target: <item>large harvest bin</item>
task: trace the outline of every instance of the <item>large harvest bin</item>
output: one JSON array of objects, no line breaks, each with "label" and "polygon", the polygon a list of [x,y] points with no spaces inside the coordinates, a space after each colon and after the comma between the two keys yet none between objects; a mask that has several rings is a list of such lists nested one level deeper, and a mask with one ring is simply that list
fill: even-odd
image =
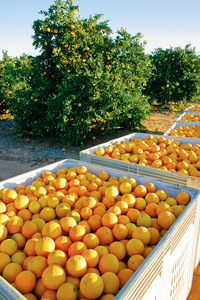
[{"label": "large harvest bin", "polygon": [[[138,300],[155,299],[164,300],[168,299],[181,300],[186,299],[190,291],[193,277],[193,270],[197,263],[196,250],[198,246],[197,242],[199,223],[199,206],[200,190],[171,183],[162,182],[152,178],[112,169],[90,164],[85,162],[73,160],[64,160],[9,179],[0,183],[0,189],[4,187],[10,188],[14,188],[18,185],[22,185],[26,186],[30,184],[45,171],[50,170],[53,174],[59,169],[63,167],[70,168],[76,166],[86,166],[89,172],[98,175],[100,171],[107,171],[110,176],[115,176],[120,177],[125,175],[129,178],[134,177],[138,184],[145,184],[148,182],[153,182],[157,189],[162,189],[173,198],[181,191],[185,191],[190,194],[191,200],[187,206],[168,231],[138,269],[120,291],[114,299],[118,300],[133,299]],[[7,299],[11,300],[22,299],[26,299],[18,294],[10,284],[6,283],[4,279],[0,276],[0,299],[4,300]]]},{"label": "large harvest bin", "polygon": [[[114,139],[106,143],[97,145],[88,149],[84,150],[80,152],[80,160],[83,161],[96,164],[103,166],[112,168],[124,171],[132,172],[138,174],[146,176],[150,176],[152,178],[156,178],[160,180],[164,180],[175,183],[197,188],[200,188],[200,178],[190,176],[186,176],[181,174],[158,169],[152,167],[144,166],[123,161],[111,158],[99,156],[95,155],[96,150],[101,147],[105,147],[111,144],[114,144],[115,141],[119,141],[120,143],[126,140],[130,141],[131,138],[143,138],[148,136],[148,134],[140,133],[132,133],[134,134],[127,135],[120,138]],[[180,141],[182,143],[190,143],[193,145],[200,142],[200,139],[165,136],[166,139],[172,139]],[[152,135],[156,137],[160,135]]]},{"label": "large harvest bin", "polygon": [[[191,126],[192,125],[196,125],[196,124],[200,126],[200,122],[196,122],[182,121],[177,121],[173,123],[164,134],[164,136],[171,136],[169,137],[174,139],[175,137],[169,135],[172,130],[177,128],[179,126],[186,125],[187,127],[187,125]],[[195,143],[199,143],[200,142],[200,138],[198,138],[194,137],[196,138],[189,137],[191,138],[187,138],[189,143],[191,143],[192,140],[195,140]]]}]

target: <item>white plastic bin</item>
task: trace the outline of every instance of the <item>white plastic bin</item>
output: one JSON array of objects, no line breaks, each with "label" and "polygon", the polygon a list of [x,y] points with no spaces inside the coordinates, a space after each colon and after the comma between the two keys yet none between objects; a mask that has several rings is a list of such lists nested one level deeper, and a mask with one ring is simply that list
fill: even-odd
[{"label": "white plastic bin", "polygon": [[[95,155],[96,150],[101,147],[104,148],[110,144],[114,144],[115,141],[123,142],[125,140],[129,140],[133,137],[138,138],[147,137],[149,134],[139,133],[132,133],[134,134],[127,135],[110,141],[106,143],[100,144],[80,152],[80,160],[91,163],[96,164],[107,167],[110,167],[119,170],[131,172],[142,175],[147,176],[161,180],[172,182],[177,184],[181,184],[192,187],[200,188],[200,178],[190,176],[186,176],[181,174],[158,169],[152,167],[144,166],[123,161],[111,158],[104,157]],[[172,139],[180,141],[182,143],[191,143],[192,145],[200,142],[200,139],[165,136],[166,139]],[[156,137],[160,135],[152,135]]]},{"label": "white plastic bin", "polygon": [[[177,121],[173,123],[164,134],[164,136],[169,136],[169,137],[174,139],[176,137],[170,136],[169,135],[171,131],[172,130],[178,127],[178,126],[187,125],[191,126],[192,125],[196,125],[194,124],[200,125],[200,122],[179,121]],[[195,138],[197,137],[193,138],[192,137],[188,138],[186,138],[190,144],[192,140],[195,140],[195,143],[199,143],[200,142],[200,138]]]},{"label": "white plastic bin", "polygon": [[[162,189],[168,194],[174,197],[181,191],[185,191],[190,194],[191,200],[187,206],[162,239],[126,284],[114,298],[118,300],[126,300],[130,299],[139,300],[155,299],[164,300],[168,299],[179,300],[186,299],[191,289],[193,274],[193,270],[197,263],[196,259],[197,239],[197,234],[199,215],[199,205],[200,191],[189,187],[177,185],[173,183],[161,182],[156,179],[130,173],[107,168],[97,165],[93,165],[85,162],[73,160],[63,160],[15,177],[0,182],[0,189],[5,187],[9,188],[13,188],[21,184],[26,186],[30,184],[45,171],[49,170],[54,173],[59,169],[63,167],[71,168],[71,167],[85,165],[88,169],[88,171],[96,175],[103,170],[108,172],[110,176],[115,176],[120,177],[125,175],[129,178],[134,177],[138,184],[144,184],[148,182],[153,182],[157,189]],[[4,300],[7,299],[11,300],[22,299],[26,299],[22,296],[20,296],[10,284],[6,283],[4,279],[0,276],[0,299]]]}]

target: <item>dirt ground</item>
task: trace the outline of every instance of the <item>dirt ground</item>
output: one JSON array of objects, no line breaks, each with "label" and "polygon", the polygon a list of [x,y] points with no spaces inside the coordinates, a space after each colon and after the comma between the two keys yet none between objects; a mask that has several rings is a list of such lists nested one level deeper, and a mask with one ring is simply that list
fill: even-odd
[{"label": "dirt ground", "polygon": [[[41,167],[66,158],[79,159],[79,152],[84,149],[106,142],[112,139],[124,136],[133,132],[119,130],[111,136],[98,136],[96,140],[89,142],[83,147],[68,147],[63,144],[56,143],[52,140],[47,138],[38,138],[33,140],[31,139],[27,141],[27,138],[21,135],[13,135],[12,131],[14,127],[14,123],[13,120],[0,120],[0,181],[1,181],[12,177]],[[143,123],[144,128],[139,132],[159,134],[162,134],[172,125],[182,112],[162,111],[152,111],[150,115]]]}]

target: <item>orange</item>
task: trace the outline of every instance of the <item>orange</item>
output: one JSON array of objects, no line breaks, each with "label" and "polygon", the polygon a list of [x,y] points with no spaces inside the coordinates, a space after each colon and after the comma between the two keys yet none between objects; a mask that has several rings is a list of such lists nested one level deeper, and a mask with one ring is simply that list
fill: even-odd
[{"label": "orange", "polygon": [[41,255],[47,257],[48,257],[49,253],[53,251],[55,248],[55,243],[53,239],[49,237],[43,237],[39,239],[38,239],[35,244],[35,250],[37,255]]},{"label": "orange", "polygon": [[60,250],[53,250],[48,256],[47,261],[48,265],[56,264],[62,266],[60,267],[64,267],[68,258],[67,254],[64,251]]},{"label": "orange", "polygon": [[102,292],[103,294],[104,285],[103,281],[101,277],[95,273],[88,273],[81,278],[80,285],[80,291],[85,298],[94,299],[96,299],[101,296]]},{"label": "orange", "polygon": [[6,239],[8,234],[8,231],[6,226],[2,224],[0,224],[0,243]]},{"label": "orange", "polygon": [[121,200],[127,203],[128,204],[128,208],[130,208],[134,207],[136,200],[134,196],[132,194],[126,193],[127,194],[123,194],[121,198]]},{"label": "orange", "polygon": [[138,239],[134,238],[129,239],[126,245],[126,250],[128,255],[131,256],[137,254],[138,254],[142,255],[144,250],[144,245],[142,241]]},{"label": "orange", "polygon": [[[67,215],[67,217],[71,217],[75,219],[77,223],[80,222],[81,218],[79,213],[77,211],[74,210],[70,211]],[[78,202],[77,200],[76,204]]]},{"label": "orange", "polygon": [[104,246],[107,245],[108,245],[113,242],[114,238],[111,230],[109,227],[104,226],[97,229],[96,234],[99,239],[100,244]]},{"label": "orange", "polygon": [[142,255],[137,254],[130,256],[130,258],[128,260],[127,264],[129,269],[130,269],[135,272],[143,262],[145,259]]},{"label": "orange", "polygon": [[24,248],[24,252],[29,256],[34,256],[36,255],[35,246],[35,245],[38,240],[37,238],[31,238],[27,240],[25,245]]},{"label": "orange", "polygon": [[177,205],[177,203],[176,199],[172,197],[169,197],[164,201],[167,202],[170,206]]},{"label": "orange", "polygon": [[126,202],[122,200],[118,201],[117,201],[115,205],[116,206],[118,206],[121,210],[121,214],[126,214],[127,213],[129,208],[127,202]]},{"label": "orange", "polygon": [[51,300],[57,300],[57,295],[56,297],[57,291],[56,290],[46,289],[46,291],[42,294],[41,299],[45,299],[48,300],[46,299]]},{"label": "orange", "polygon": [[95,273],[100,276],[100,272],[98,271],[97,267],[90,267],[89,269],[88,267],[84,275],[90,273]]},{"label": "orange", "polygon": [[113,254],[109,253],[102,256],[99,261],[99,270],[102,274],[106,272],[112,272],[116,274],[119,270],[119,261],[117,257]]},{"label": "orange", "polygon": [[154,184],[150,182],[151,183],[146,183],[145,186],[148,192],[150,192],[154,193],[156,190],[156,188]]},{"label": "orange", "polygon": [[139,228],[139,226],[143,226],[148,228],[149,227],[152,225],[152,221],[151,217],[147,214],[145,213],[141,213],[138,217],[136,221],[136,224]]},{"label": "orange", "polygon": [[145,247],[143,254],[144,259],[145,258],[150,254],[153,249],[150,247]]},{"label": "orange", "polygon": [[132,189],[132,186],[129,182],[125,181],[126,182],[122,182],[119,187],[120,192],[123,194],[131,193]]},{"label": "orange", "polygon": [[41,278],[42,276],[43,271],[45,270],[48,265],[47,263],[47,259],[43,256],[35,256],[28,262],[27,269],[28,270],[34,273],[36,277],[37,278]]},{"label": "orange", "polygon": [[164,203],[160,202],[158,205],[157,210],[156,208],[157,217],[161,212],[166,211],[172,211],[172,210],[169,204],[162,202]]},{"label": "orange", "polygon": [[44,293],[47,289],[44,285],[42,281],[42,278],[39,278],[36,283],[34,290],[34,294],[39,298],[41,298]]},{"label": "orange", "polygon": [[58,289],[60,285],[64,283],[66,280],[66,274],[64,270],[61,266],[54,264],[52,264],[46,268],[42,274],[42,276],[43,284],[48,288],[46,289],[56,290]]},{"label": "orange", "polygon": [[111,212],[114,213],[118,218],[121,214],[121,210],[119,206],[113,205],[115,206],[110,207],[107,211],[107,212]]},{"label": "orange", "polygon": [[106,188],[105,192],[105,196],[112,196],[114,199],[117,198],[118,194],[119,196],[119,191],[117,187],[114,186],[110,186]]},{"label": "orange", "polygon": [[7,225],[8,221],[9,221],[9,217],[5,214],[0,214],[0,224]]},{"label": "orange", "polygon": [[165,212],[161,212],[158,217],[158,224],[164,229],[169,229],[172,225],[175,222],[176,218],[173,214],[174,213],[167,211],[163,211]]},{"label": "orange", "polygon": [[153,218],[158,216],[157,215],[156,211],[158,206],[157,204],[152,202],[152,203],[147,204],[146,209],[145,207],[145,212],[151,217]]},{"label": "orange", "polygon": [[121,240],[126,238],[128,234],[128,230],[124,224],[117,224],[113,227],[112,231],[113,235],[117,240]]},{"label": "orange", "polygon": [[149,242],[150,245],[154,245],[158,243],[160,238],[160,234],[158,229],[153,227],[149,227],[148,230],[150,232],[151,236],[151,238]]},{"label": "orange", "polygon": [[50,196],[47,202],[47,206],[55,209],[56,207],[60,202],[58,198],[52,196],[51,198]]},{"label": "orange", "polygon": [[58,218],[62,218],[66,216],[71,210],[71,208],[69,204],[65,203],[60,203],[56,206],[55,211]]},{"label": "orange", "polygon": [[150,192],[146,194],[145,199],[145,200],[147,204],[152,203],[157,203],[155,204],[159,203],[160,200],[157,194],[152,192]]},{"label": "orange", "polygon": [[67,296],[67,298],[71,300],[76,300],[77,298],[77,289],[74,284],[73,284],[69,282],[64,282],[66,283],[61,284],[58,289],[56,294],[57,300],[65,300],[66,298],[66,294]]},{"label": "orange", "polygon": [[16,242],[14,242],[16,241],[10,238],[9,238],[7,239],[6,239],[1,242],[0,249],[1,252],[4,253],[9,254],[7,255],[11,256],[17,251],[18,247]]},{"label": "orange", "polygon": [[118,279],[119,277],[120,289],[121,289],[131,277],[134,273],[133,270],[126,268],[119,270],[119,272],[117,273]]},{"label": "orange", "polygon": [[48,222],[43,226],[42,231],[42,236],[45,237],[49,237],[53,239],[54,241],[57,237],[61,236],[62,232],[62,228],[60,224],[58,222],[54,221],[49,221],[51,222]]},{"label": "orange", "polygon": [[14,201],[18,195],[15,189],[3,189],[2,194],[3,192],[3,196],[2,198],[4,203],[6,203],[6,204],[14,202]]},{"label": "orange", "polygon": [[45,224],[45,221],[39,217],[35,217],[37,218],[32,219],[32,221],[35,225],[36,224],[38,231],[38,232],[42,232],[42,229]]},{"label": "orange", "polygon": [[21,232],[25,238],[31,238],[33,234],[37,233],[38,229],[36,224],[35,224],[31,221],[26,221],[23,225],[21,231]]},{"label": "orange", "polygon": [[118,218],[117,217],[114,213],[110,212],[106,212],[102,217],[102,225],[112,229],[118,222]]},{"label": "orange", "polygon": [[95,249],[98,253],[100,258],[104,255],[109,253],[108,250],[109,249],[105,246],[100,245],[94,248],[94,251]]},{"label": "orange", "polygon": [[133,223],[131,222],[125,225],[128,231],[127,237],[128,239],[132,238],[133,229],[134,231],[136,227],[137,229],[137,226]]},{"label": "orange", "polygon": [[83,226],[85,228],[86,232],[86,234],[90,233],[91,229],[89,224],[87,220],[82,220],[77,224]]},{"label": "orange", "polygon": [[163,201],[167,199],[167,195],[165,191],[163,190],[157,190],[156,193],[160,200],[161,201]]},{"label": "orange", "polygon": [[44,189],[46,188],[42,186],[38,186],[38,188],[37,186],[33,193],[35,197],[40,198],[42,196],[46,195],[47,193],[46,189]]},{"label": "orange", "polygon": [[145,209],[147,204],[144,198],[140,197],[136,197],[136,200],[134,208],[140,211],[144,210]]},{"label": "orange", "polygon": [[104,203],[107,209],[108,209],[113,206],[115,205],[115,201],[114,197],[110,196],[106,196],[104,197],[102,203],[103,201],[103,205]]},{"label": "orange", "polygon": [[77,224],[76,220],[72,217],[63,217],[65,218],[61,218],[59,224],[60,222],[61,227],[64,232],[68,233],[70,229],[76,225],[77,225]]},{"label": "orange", "polygon": [[2,277],[7,281],[10,283],[13,283],[14,282],[17,275],[23,270],[22,266],[19,263],[11,262],[7,264],[4,268],[2,273]]},{"label": "orange", "polygon": [[69,230],[69,235],[70,239],[74,242],[77,241],[81,241],[86,233],[86,229],[82,226],[80,225],[76,225]]},{"label": "orange", "polygon": [[182,191],[184,192],[179,192],[176,197],[176,200],[178,204],[180,204],[187,205],[190,201],[190,195],[186,192]]},{"label": "orange", "polygon": [[103,295],[98,299],[103,300],[112,300],[116,297],[112,294],[106,294],[104,295]]},{"label": "orange", "polygon": [[69,246],[68,252],[68,256],[70,257],[74,255],[80,255],[84,252],[83,251],[87,249],[87,247],[84,243],[80,241],[77,241],[73,243]]},{"label": "orange", "polygon": [[132,236],[133,240],[135,238],[141,240],[143,244],[149,244],[150,238],[151,240],[151,235],[149,231],[146,227],[142,226],[138,227],[134,230],[133,231]]},{"label": "orange", "polygon": [[78,289],[79,289],[80,283],[80,279],[76,277],[70,276],[72,275],[67,275],[66,280],[66,282],[70,282],[71,283]]},{"label": "orange", "polygon": [[32,272],[28,270],[25,270],[21,272],[16,276],[15,282],[15,286],[17,290],[19,290],[20,294],[21,292],[22,294],[31,292],[34,288],[36,283],[36,276]]},{"label": "orange", "polygon": [[21,217],[17,216],[13,216],[12,218],[11,216],[7,224],[7,229],[10,234],[13,234],[21,232],[23,224],[23,219]]},{"label": "orange", "polygon": [[0,251],[0,274],[2,274],[2,272],[6,265],[8,265],[11,261],[11,259],[9,255],[5,253],[1,253]]},{"label": "orange", "polygon": [[11,257],[11,262],[15,262],[21,265],[21,266],[23,265],[23,261],[26,259],[27,255],[23,252],[18,250],[18,251],[14,253]]},{"label": "orange", "polygon": [[138,209],[134,208],[129,208],[128,212],[125,214],[129,217],[130,221],[130,222],[135,223],[136,223],[137,218],[140,214],[140,211]]},{"label": "orange", "polygon": [[69,274],[74,277],[78,277],[83,276],[87,268],[87,263],[84,257],[80,255],[73,255],[67,260],[66,265],[66,269]]},{"label": "orange", "polygon": [[87,263],[87,267],[92,268],[96,267],[98,265],[99,261],[99,255],[97,251],[93,249],[87,249],[83,251],[81,255],[84,257]]},{"label": "orange", "polygon": [[99,245],[99,240],[98,236],[94,233],[89,233],[87,234],[83,237],[82,243],[83,242],[86,246],[88,248],[93,249]]},{"label": "orange", "polygon": [[18,211],[17,215],[22,218],[23,221],[31,220],[32,216],[32,215],[31,211],[27,208],[28,209],[23,209]]},{"label": "orange", "polygon": [[118,276],[115,273],[111,272],[105,272],[101,277],[103,281],[104,287],[103,292],[106,294],[115,294],[119,291],[120,283]]},{"label": "orange", "polygon": [[119,217],[118,215],[118,224],[122,224],[125,225],[129,223],[130,223],[130,218],[129,220],[128,216],[124,215],[120,215]]},{"label": "orange", "polygon": [[178,217],[182,212],[184,208],[182,207],[180,206],[182,205],[175,205],[171,206],[171,212],[173,213],[176,218],[178,218]]},{"label": "orange", "polygon": [[50,207],[44,207],[40,212],[40,216],[39,214],[40,218],[41,218],[46,222],[48,222],[54,220],[56,218],[56,214],[54,209]]},{"label": "orange", "polygon": [[[88,219],[88,223],[92,231],[95,231],[102,226],[102,220],[100,215],[96,214],[93,215],[89,217],[91,218]],[[105,209],[101,207],[99,207],[95,209],[98,209],[98,211],[102,211],[104,214],[105,210]]]},{"label": "orange", "polygon": [[18,194],[14,201],[14,203],[15,207],[19,210],[27,208],[29,204],[29,200],[30,201],[28,197],[24,195],[20,195]]},{"label": "orange", "polygon": [[103,171],[99,172],[98,177],[102,180],[106,180],[104,181],[108,180],[109,176],[109,175],[106,171]]},{"label": "orange", "polygon": [[92,216],[93,212],[91,208],[89,207],[83,207],[80,212],[81,217],[83,220],[87,220]]},{"label": "orange", "polygon": [[72,243],[71,239],[68,236],[62,235],[58,237],[57,237],[54,242],[55,242],[55,249],[60,250],[67,252],[69,248]]},{"label": "orange", "polygon": [[37,300],[37,297],[32,293],[26,293],[22,295],[24,296],[24,297],[29,300]]},{"label": "orange", "polygon": [[115,241],[111,243],[108,247],[109,253],[114,254],[118,259],[119,260],[125,259],[124,258],[126,255],[126,249],[124,245],[118,241]]}]

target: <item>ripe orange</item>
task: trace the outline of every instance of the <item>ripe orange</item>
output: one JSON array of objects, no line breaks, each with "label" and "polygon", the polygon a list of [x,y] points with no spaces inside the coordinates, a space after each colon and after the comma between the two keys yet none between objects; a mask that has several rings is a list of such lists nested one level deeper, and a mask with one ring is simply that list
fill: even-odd
[{"label": "ripe orange", "polygon": [[49,237],[43,237],[39,239],[38,239],[35,244],[35,250],[37,255],[39,255],[43,256],[48,257],[49,253],[53,251],[55,248],[55,243],[53,239]]},{"label": "ripe orange", "polygon": [[102,246],[108,245],[113,242],[114,238],[112,232],[113,231],[109,228],[105,226],[104,226],[97,229],[96,234],[99,239],[100,245],[104,245]]},{"label": "ripe orange", "polygon": [[101,277],[103,281],[104,287],[103,292],[106,294],[112,294],[114,295],[119,291],[120,283],[118,276],[115,273],[111,272],[105,272]]},{"label": "ripe orange", "polygon": [[81,278],[80,285],[80,291],[85,298],[94,299],[96,299],[101,296],[102,292],[103,294],[104,285],[103,281],[101,277],[95,273],[88,273]]},{"label": "ripe orange", "polygon": [[33,234],[37,233],[38,231],[37,225],[35,224],[31,221],[26,221],[23,225],[21,231],[21,232],[25,238],[31,238]]},{"label": "ripe orange", "polygon": [[190,201],[190,195],[186,192],[182,191],[184,192],[179,192],[176,197],[176,200],[178,204],[180,204],[187,205]]},{"label": "ripe orange", "polygon": [[16,276],[15,282],[15,286],[17,290],[23,294],[31,292],[34,288],[36,283],[36,277],[33,272],[32,272],[28,270],[25,270],[21,272]]},{"label": "ripe orange", "polygon": [[36,277],[37,278],[41,278],[42,276],[43,271],[45,270],[48,265],[47,263],[47,259],[43,256],[35,256],[28,262],[27,269],[28,270],[34,273]]},{"label": "ripe orange", "polygon": [[42,276],[43,284],[48,288],[46,289],[57,290],[61,284],[63,284],[66,280],[66,274],[64,269],[60,266],[56,264],[52,264],[46,268],[42,274]]},{"label": "ripe orange", "polygon": [[56,264],[62,266],[60,267],[64,267],[68,258],[67,253],[61,250],[53,250],[48,256],[47,261],[48,265]]},{"label": "ripe orange", "polygon": [[56,297],[57,300],[65,300],[66,298],[66,294],[67,296],[70,300],[76,300],[77,298],[77,289],[75,285],[69,282],[64,282],[66,283],[61,284],[57,290]]},{"label": "ripe orange", "polygon": [[126,250],[128,255],[131,256],[133,255],[138,254],[142,255],[144,250],[144,245],[142,241],[138,239],[134,238],[133,238],[129,240],[128,241],[126,245]]},{"label": "ripe orange", "polygon": [[86,229],[81,225],[76,225],[72,227],[69,231],[69,235],[70,239],[74,242],[77,241],[81,241],[86,233]]},{"label": "ripe orange", "polygon": [[128,263],[127,264],[129,269],[130,269],[135,272],[143,262],[145,259],[142,255],[136,254],[129,257],[131,258],[128,259]]},{"label": "ripe orange", "polygon": [[150,232],[151,236],[151,238],[149,242],[150,245],[155,245],[159,242],[160,236],[159,230],[158,229],[153,227],[149,227],[148,230]]},{"label": "ripe orange", "polygon": [[61,236],[62,232],[62,228],[61,226],[58,222],[54,221],[52,221],[45,223],[45,224],[42,229],[42,236],[45,237],[49,237],[53,239],[54,241],[57,237]]},{"label": "ripe orange", "polygon": [[114,236],[117,240],[121,240],[126,238],[128,234],[128,230],[124,224],[117,224],[113,227],[112,232]]},{"label": "ripe orange", "polygon": [[126,255],[126,249],[123,243],[122,243],[118,241],[115,241],[111,243],[108,247],[109,253],[114,254],[118,259],[119,260],[125,259],[124,258]]},{"label": "ripe orange", "polygon": [[19,263],[13,262],[8,263],[6,266],[5,266],[3,270],[2,275],[3,278],[10,283],[13,283],[14,282],[17,275],[21,272],[22,272],[23,268],[22,267]]},{"label": "ripe orange", "polygon": [[9,254],[7,255],[11,256],[17,251],[18,247],[16,241],[10,238],[8,238],[6,239],[1,242],[0,249],[1,252],[4,253]]},{"label": "ripe orange", "polygon": [[84,252],[83,251],[87,249],[87,247],[84,243],[80,241],[77,241],[73,243],[69,246],[68,252],[68,256],[70,257],[74,255],[80,255]]},{"label": "ripe orange", "polygon": [[120,289],[122,288],[131,277],[134,273],[131,269],[125,268],[123,269],[121,269],[117,274],[117,275],[119,279],[120,285]]},{"label": "ripe orange", "polygon": [[109,253],[102,256],[99,261],[99,270],[102,274],[106,272],[112,272],[116,274],[119,270],[119,261],[117,257],[113,254]]},{"label": "ripe orange", "polygon": [[58,237],[57,237],[54,242],[55,242],[55,249],[60,250],[67,252],[69,248],[69,247],[72,243],[71,239],[68,236],[62,235]]},{"label": "ripe orange", "polygon": [[112,229],[118,222],[118,218],[117,217],[114,213],[110,212],[106,212],[102,217],[102,225]]},{"label": "ripe orange", "polygon": [[88,248],[93,249],[99,245],[99,240],[98,236],[94,233],[89,233],[87,234],[83,237],[82,243],[83,242],[86,246]]},{"label": "ripe orange", "polygon": [[119,191],[117,187],[113,186],[110,186],[106,188],[105,192],[105,196],[112,196],[115,200],[119,194]]},{"label": "ripe orange", "polygon": [[158,224],[164,229],[169,229],[172,225],[175,222],[176,218],[173,213],[168,211],[163,211],[165,212],[161,212],[158,217]]},{"label": "ripe orange", "polygon": [[87,263],[87,267],[92,268],[96,267],[98,265],[99,261],[99,255],[97,251],[93,249],[87,249],[83,251],[81,255],[84,257]]},{"label": "ripe orange", "polygon": [[149,244],[151,237],[151,235],[148,229],[149,228],[147,228],[143,226],[139,226],[141,227],[137,227],[134,231],[133,229],[132,238],[135,239],[133,238],[141,240],[143,244]]},{"label": "ripe orange", "polygon": [[80,255],[73,255],[67,260],[66,265],[66,269],[69,274],[74,277],[78,277],[83,276],[86,271],[87,267],[87,263],[84,257]]},{"label": "ripe orange", "polygon": [[18,251],[14,253],[11,257],[11,262],[15,262],[21,265],[21,266],[23,265],[23,261],[26,259],[27,255],[22,251],[19,251],[18,249]]}]

